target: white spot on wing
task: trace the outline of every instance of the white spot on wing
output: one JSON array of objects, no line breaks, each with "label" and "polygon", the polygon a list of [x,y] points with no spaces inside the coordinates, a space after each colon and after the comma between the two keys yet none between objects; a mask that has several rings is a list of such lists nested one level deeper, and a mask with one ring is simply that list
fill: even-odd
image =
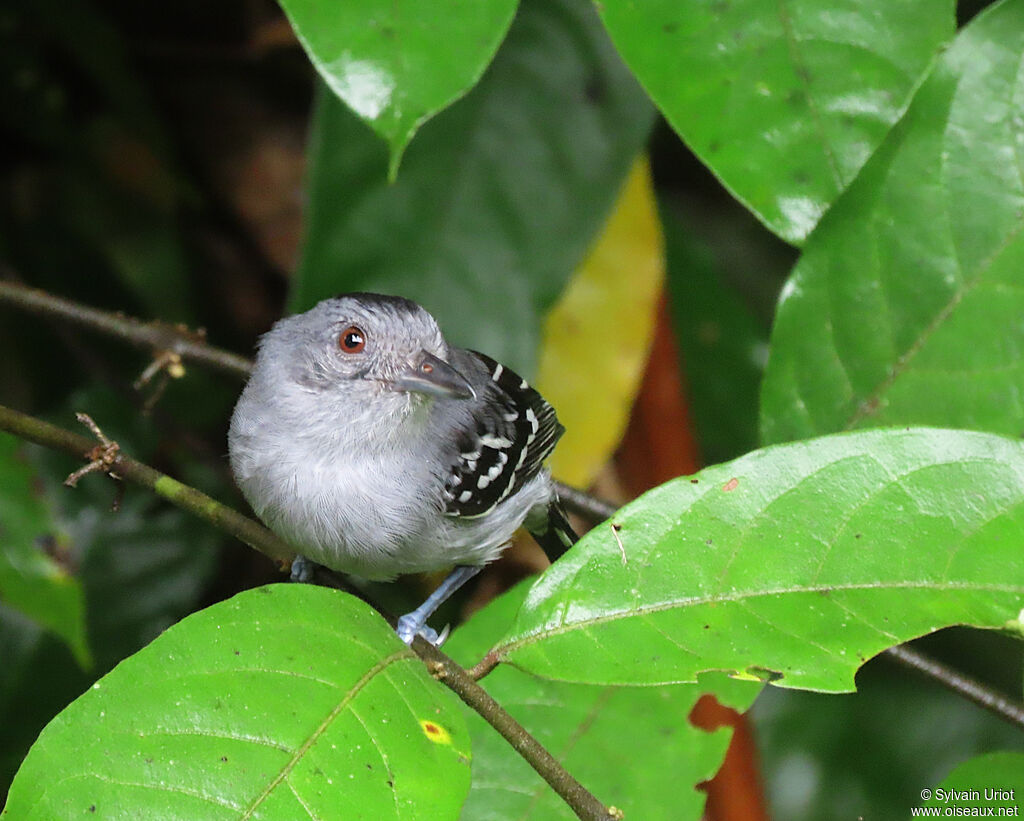
[{"label": "white spot on wing", "polygon": [[532,408],[526,408],[526,419],[530,422],[532,430],[535,435],[538,430],[539,423],[537,418]]}]

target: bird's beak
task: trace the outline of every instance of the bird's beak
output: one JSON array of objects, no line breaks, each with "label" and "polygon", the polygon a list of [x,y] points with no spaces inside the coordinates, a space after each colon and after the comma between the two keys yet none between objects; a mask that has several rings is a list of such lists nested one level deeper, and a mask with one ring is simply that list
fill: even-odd
[{"label": "bird's beak", "polygon": [[396,389],[432,395],[441,397],[467,399],[476,397],[475,391],[463,375],[446,362],[426,351],[422,351],[405,372],[399,374],[392,384]]}]

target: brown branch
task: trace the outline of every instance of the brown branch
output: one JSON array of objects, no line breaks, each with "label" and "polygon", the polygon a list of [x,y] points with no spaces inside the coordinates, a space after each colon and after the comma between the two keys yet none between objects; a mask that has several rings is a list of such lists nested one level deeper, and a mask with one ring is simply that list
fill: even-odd
[{"label": "brown branch", "polygon": [[475,665],[467,670],[468,675],[475,681],[478,681],[486,676],[496,668],[501,663],[501,659],[499,655],[495,650],[491,650]]},{"label": "brown branch", "polygon": [[[207,344],[181,328],[160,323],[145,323],[123,315],[96,310],[11,281],[0,280],[0,301],[36,314],[64,319],[81,327],[121,339],[137,346],[151,349],[156,356],[164,350],[179,354],[185,360],[216,369],[242,379],[246,379],[252,368],[251,360]],[[965,687],[964,682],[969,680],[944,665],[935,662],[911,666],[954,692],[988,708],[1015,724],[1019,723],[1011,711],[1007,713],[993,706],[1007,701],[1002,696],[979,682],[972,682],[973,687]],[[575,488],[556,482],[559,494],[567,508],[596,522],[609,518],[615,511],[615,506]],[[487,658],[472,669],[480,677],[487,674],[497,663]],[[900,658],[897,651],[907,649],[903,647],[887,651],[889,655],[902,663],[911,665],[907,658]],[[931,662],[926,656],[910,651],[914,655]]]},{"label": "brown branch", "polygon": [[589,520],[595,524],[610,518],[615,514],[618,506],[578,489],[570,486],[556,480],[554,484],[559,498],[567,510]]},{"label": "brown branch", "polygon": [[574,778],[565,769],[551,754],[510,715],[460,666],[442,652],[418,635],[414,640],[412,648],[426,663],[432,675],[451,689],[459,698],[488,722],[534,769],[571,808],[580,819],[603,821],[617,821],[624,816],[617,808],[604,806]]},{"label": "brown branch", "polygon": [[[180,508],[204,520],[235,537],[278,562],[288,562],[296,555],[293,549],[266,528],[209,496],[117,451],[102,464],[103,470],[148,489]],[[97,442],[39,419],[0,405],[0,429],[45,447],[65,452],[88,463],[96,462],[98,457]]]},{"label": "brown branch", "polygon": [[1024,730],[1024,704],[1011,700],[984,684],[920,652],[908,645],[898,645],[883,652],[885,656],[940,683],[957,694],[991,712]]},{"label": "brown branch", "polygon": [[[201,492],[123,454],[114,442],[110,442],[94,424],[90,425],[100,442],[0,405],[0,429],[42,446],[67,453],[88,463],[89,472],[103,472],[149,489],[184,510],[204,520],[277,561],[286,562],[294,558],[294,550],[265,527]],[[570,805],[579,818],[598,821],[614,821],[622,816],[606,808],[573,778],[547,750],[493,700],[459,665],[418,636],[412,648],[424,661],[435,677],[451,689],[500,733],[511,745]],[[76,481],[85,474],[81,471],[74,471]]]},{"label": "brown branch", "polygon": [[147,323],[121,314],[98,310],[6,279],[0,281],[0,301],[37,315],[54,317],[88,330],[111,336],[152,352],[156,355],[170,353],[197,364],[227,373],[244,380],[251,371],[252,363],[248,358],[205,344],[202,332],[193,332],[184,327],[156,321]]}]

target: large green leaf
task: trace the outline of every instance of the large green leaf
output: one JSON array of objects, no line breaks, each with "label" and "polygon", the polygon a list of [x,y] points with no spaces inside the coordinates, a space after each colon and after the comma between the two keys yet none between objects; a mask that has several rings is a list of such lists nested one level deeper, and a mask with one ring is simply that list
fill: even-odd
[{"label": "large green leaf", "polygon": [[247,592],[183,620],[94,685],[44,729],[13,783],[3,817],[51,819],[96,813],[100,817],[209,819],[335,817],[343,806],[368,819],[456,817],[469,785],[467,732],[457,701],[428,675],[424,666],[365,603],[336,591],[299,585],[274,585]]},{"label": "large green leaf", "polygon": [[598,4],[607,28],[623,56],[670,123],[724,184],[778,235],[796,243],[805,238],[827,207],[852,179],[901,114],[917,84],[938,50],[954,34],[953,0],[920,0],[894,3],[887,0],[730,0],[708,3],[679,3],[672,0],[603,0]]},{"label": "large green leaf", "polygon": [[[762,689],[760,683],[733,681],[719,674],[703,676],[700,683],[646,688],[592,686],[545,680],[502,664],[480,683],[579,780],[601,800],[622,810],[627,818],[666,819],[699,818],[706,798],[694,786],[712,776],[721,764],[729,738],[727,731],[707,732],[694,727],[687,719],[699,696],[710,692],[722,703],[744,711]],[[478,714],[466,713],[473,747],[473,782],[462,816],[465,821],[525,821],[529,819],[573,819],[572,811],[512,748]],[[526,583],[491,603],[455,632],[446,649],[454,658],[468,664],[477,660],[497,635],[508,628],[527,591]],[[661,788],[669,779],[674,787],[670,793]]]},{"label": "large green leaf", "polygon": [[18,439],[8,434],[0,432],[0,601],[53,631],[67,642],[81,663],[89,663],[89,652],[86,640],[83,597],[80,582],[45,552],[46,545],[61,550],[61,537],[49,507],[41,496],[38,478],[20,450]]},{"label": "large green leaf", "polygon": [[333,92],[389,143],[395,171],[405,147],[421,123],[463,95],[479,79],[509,27],[517,5],[516,0],[444,0],[423,4],[399,4],[389,0],[364,0],[358,3],[334,3],[321,0],[280,0],[314,66]]},{"label": "large green leaf", "polygon": [[852,690],[854,670],[881,649],[954,623],[998,628],[1017,617],[1024,599],[1024,444],[988,434],[927,429],[868,431],[769,448],[661,486],[621,510],[612,521],[590,532],[535,583],[511,630],[496,647],[499,656],[521,668],[548,677],[582,682],[648,684],[694,680],[702,670],[723,670],[768,678],[780,685],[827,691]]},{"label": "large green leaf", "polygon": [[762,436],[769,443],[856,427],[892,424],[925,424],[982,429],[1017,436],[1024,430],[1024,322],[1024,173],[1022,160],[1024,81],[1019,65],[1024,46],[1024,1],[1009,0],[982,13],[962,32],[918,93],[904,120],[815,232],[784,291],[773,333],[771,353],[762,394]]},{"label": "large green leaf", "polygon": [[290,307],[299,310],[343,291],[363,290],[399,294],[418,301],[431,311],[454,343],[482,350],[529,376],[534,367],[542,319],[606,220],[652,121],[649,103],[614,51],[591,5],[584,0],[526,0],[495,60],[479,85],[463,100],[427,125],[407,152],[399,179],[391,186],[386,180],[387,156],[383,145],[331,95],[321,94],[313,128],[307,233],[300,269],[294,281]]}]

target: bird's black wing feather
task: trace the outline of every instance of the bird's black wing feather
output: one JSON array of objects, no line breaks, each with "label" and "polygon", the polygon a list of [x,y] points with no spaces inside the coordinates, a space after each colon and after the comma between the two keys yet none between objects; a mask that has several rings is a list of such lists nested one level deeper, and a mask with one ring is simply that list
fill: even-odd
[{"label": "bird's black wing feather", "polygon": [[513,495],[541,470],[543,463],[564,431],[551,405],[518,374],[480,353],[469,351],[488,371],[491,381],[475,415],[473,428],[464,432],[458,443],[459,451],[446,482],[446,513],[453,516],[472,517],[484,515],[505,499]]}]

